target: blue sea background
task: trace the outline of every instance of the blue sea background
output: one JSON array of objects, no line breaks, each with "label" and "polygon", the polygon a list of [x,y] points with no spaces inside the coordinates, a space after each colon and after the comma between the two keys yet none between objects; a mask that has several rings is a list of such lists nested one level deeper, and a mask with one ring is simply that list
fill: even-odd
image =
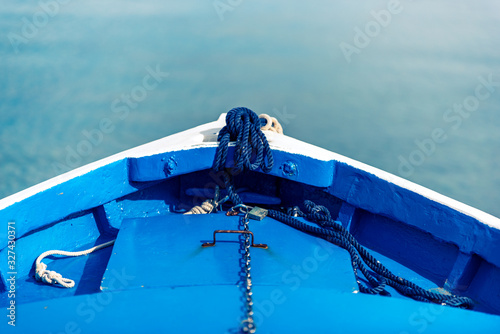
[{"label": "blue sea background", "polygon": [[[217,119],[220,114],[236,106],[246,106],[258,113],[267,113],[280,118],[286,134],[398,175],[500,217],[500,113],[500,3],[493,1],[409,1],[266,1],[262,0],[132,1],[99,1],[44,0],[3,2],[0,11],[0,199],[68,170],[150,141]],[[121,98],[143,92],[143,79],[151,71],[168,72],[146,96],[126,104]],[[472,111],[461,115],[453,110],[454,105],[466,102],[479,101]],[[493,86],[479,88],[483,100],[473,100],[481,81],[493,81]],[[441,133],[438,141],[432,139],[435,132]],[[93,143],[86,137],[94,133]]]}]

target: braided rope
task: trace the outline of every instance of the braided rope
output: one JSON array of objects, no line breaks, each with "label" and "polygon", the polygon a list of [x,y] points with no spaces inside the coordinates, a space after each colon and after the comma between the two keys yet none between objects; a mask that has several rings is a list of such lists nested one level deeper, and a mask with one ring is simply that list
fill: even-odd
[{"label": "braided rope", "polygon": [[281,125],[277,119],[266,114],[260,114],[258,118],[262,118],[266,120],[266,124],[261,127],[262,132],[263,131],[269,131],[274,132],[279,134],[283,134],[283,129]]},{"label": "braided rope", "polygon": [[195,206],[190,210],[184,213],[185,214],[187,215],[192,214],[207,214],[212,212],[215,207],[211,200],[206,200],[199,206]]},{"label": "braided rope", "polygon": [[260,119],[252,110],[242,107],[238,107],[229,111],[226,116],[226,125],[220,131],[218,137],[219,146],[218,146],[212,167],[214,171],[218,172],[224,169],[227,158],[228,146],[230,141],[236,141],[236,148],[233,159],[234,161],[234,168],[236,172],[240,172],[244,170],[256,170],[259,168],[266,173],[270,171],[274,163],[271,150],[267,139],[261,129],[265,120],[264,117]]},{"label": "braided rope", "polygon": [[[296,207],[290,210],[288,215],[272,209],[267,212],[269,216],[299,230],[327,240],[347,250],[350,255],[353,269],[360,292],[370,294],[390,295],[385,289],[388,284],[404,295],[417,300],[470,309],[473,308],[473,302],[470,298],[428,291],[409,281],[393,274],[370,254],[365,248],[360,245],[351,233],[340,224],[332,219],[330,212],[326,207],[318,205],[310,201],[305,201],[306,214]],[[278,121],[264,114],[259,117],[251,110],[241,107],[230,110],[226,117],[226,126],[221,129],[218,136],[219,145],[217,149],[212,169],[216,172],[223,171],[226,164],[229,141],[236,141],[236,149],[234,155],[234,169],[238,172],[245,170],[255,170],[259,168],[265,172],[269,172],[272,168],[274,162],[270,148],[266,138],[262,131],[270,130],[280,133]],[[230,200],[236,205],[243,203],[235,190],[231,175],[224,170],[223,174],[225,186]],[[316,223],[319,227],[309,225],[299,221],[291,216],[301,216]],[[360,273],[369,281],[370,287],[362,283]]]},{"label": "braided rope", "polygon": [[[317,223],[320,227],[312,226],[299,221],[291,216],[275,210],[269,210],[268,216],[278,220],[292,227],[307,233],[320,237],[333,243],[347,250],[351,257],[353,269],[359,289],[362,293],[388,295],[390,294],[384,289],[388,285],[394,288],[399,292],[404,295],[417,300],[435,303],[468,309],[472,309],[474,305],[473,301],[467,297],[462,297],[450,294],[439,293],[426,290],[411,282],[394,274],[373,257],[365,248],[358,243],[352,234],[339,223],[332,220],[330,213],[324,206],[315,205],[312,201],[305,201],[304,205],[306,209],[306,213],[296,209],[294,211],[308,220]],[[367,279],[371,286],[370,288],[362,284],[358,271]],[[370,273],[369,269],[373,270],[374,274]]]},{"label": "braided rope", "polygon": [[41,261],[46,257],[52,255],[59,255],[75,257],[78,256],[87,255],[95,251],[109,246],[113,244],[116,240],[112,240],[105,243],[91,248],[83,251],[76,252],[72,252],[57,250],[53,250],[47,251],[43,253],[36,259],[35,266],[35,276],[36,280],[41,281],[48,284],[58,284],[66,288],[70,288],[74,287],[75,283],[73,280],[67,278],[63,278],[62,275],[54,271],[47,270],[47,265]]}]

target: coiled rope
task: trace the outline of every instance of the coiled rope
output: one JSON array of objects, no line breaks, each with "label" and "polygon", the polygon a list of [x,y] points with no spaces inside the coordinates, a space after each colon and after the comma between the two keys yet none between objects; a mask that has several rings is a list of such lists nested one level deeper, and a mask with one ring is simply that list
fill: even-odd
[{"label": "coiled rope", "polygon": [[226,125],[220,131],[218,137],[219,144],[217,149],[212,169],[216,172],[222,171],[225,167],[229,143],[231,141],[236,141],[236,147],[233,158],[234,164],[234,169],[236,173],[246,170],[254,171],[260,168],[263,172],[268,173],[272,168],[274,162],[271,150],[267,139],[261,129],[261,127],[268,124],[264,118],[259,118],[252,110],[242,107],[238,107],[229,111],[226,116]]},{"label": "coiled rope", "polygon": [[[395,275],[378,261],[363,247],[357,241],[352,234],[339,223],[333,220],[330,213],[326,207],[317,205],[310,201],[304,201],[305,213],[296,207],[287,214],[274,210],[268,210],[268,216],[301,231],[324,239],[347,250],[350,255],[353,269],[360,292],[370,294],[390,295],[385,289],[388,284],[400,293],[416,300],[436,303],[449,306],[472,309],[474,304],[471,298],[428,291],[405,279]],[[236,141],[234,164],[236,171],[261,169],[265,173],[269,172],[273,164],[273,157],[266,138],[261,131],[262,123],[254,112],[246,108],[234,108],[226,115],[226,125],[219,133],[218,139],[219,143],[213,165],[214,171],[219,172],[223,170],[226,162],[229,141]],[[226,190],[229,198],[235,205],[243,203],[236,192],[232,179],[229,174],[225,172],[224,177]],[[313,226],[302,222],[291,215],[301,216],[312,222],[316,223],[319,227]],[[361,280],[361,275],[365,277],[370,286],[363,284]]]},{"label": "coiled rope", "polygon": [[[305,213],[296,207],[287,214],[274,210],[268,210],[268,216],[301,231],[324,239],[347,250],[351,257],[353,269],[360,292],[371,294],[390,295],[385,289],[388,284],[400,293],[416,300],[430,302],[457,307],[472,309],[474,305],[471,298],[428,291],[405,279],[395,275],[379,262],[363,247],[359,244],[352,234],[339,223],[333,220],[330,213],[326,207],[317,205],[310,201],[304,201]],[[226,117],[226,126],[221,129],[218,138],[219,143],[213,163],[213,170],[217,172],[223,172],[226,190],[230,201],[235,205],[243,203],[235,190],[231,175],[224,170],[227,158],[228,147],[230,141],[236,141],[236,147],[234,155],[234,171],[239,172],[246,170],[255,170],[259,168],[266,173],[271,170],[274,162],[268,142],[261,128],[268,125],[277,129],[276,125],[266,117],[260,118],[250,109],[240,107],[230,110]],[[69,289],[75,285],[74,281],[63,277],[54,271],[47,270],[47,265],[40,261],[50,255],[79,256],[86,255],[96,250],[112,245],[116,240],[112,240],[84,251],[72,252],[53,250],[42,253],[36,260],[36,279],[49,284],[58,284]],[[214,208],[207,205],[202,205],[191,213],[211,212]],[[319,227],[308,225],[292,216],[300,216],[318,225]],[[359,272],[367,279],[371,287],[362,284]]]},{"label": "coiled rope", "polygon": [[[388,285],[394,288],[400,293],[416,300],[430,302],[457,307],[469,309],[473,309],[474,303],[470,298],[433,292],[426,290],[411,282],[394,274],[373,257],[354,237],[349,231],[338,222],[333,220],[330,213],[326,207],[317,205],[310,201],[305,201],[304,204],[306,212],[295,209],[297,215],[303,217],[309,221],[316,223],[319,227],[308,225],[289,215],[275,210],[269,210],[267,215],[273,218],[301,231],[324,239],[347,250],[351,257],[353,269],[360,292],[370,294],[390,295],[384,288]],[[361,278],[358,271],[367,279],[371,286],[370,288],[361,282]],[[374,273],[370,272],[370,268]]]},{"label": "coiled rope", "polygon": [[260,114],[258,118],[262,118],[266,120],[266,124],[260,128],[263,131],[268,131],[275,132],[279,134],[283,134],[283,129],[281,125],[277,119],[266,114]]},{"label": "coiled rope", "polygon": [[114,244],[115,240],[112,240],[102,244],[83,251],[73,252],[64,251],[60,250],[53,250],[47,251],[43,253],[36,259],[35,266],[35,276],[36,280],[41,281],[48,284],[58,284],[66,288],[70,288],[74,287],[75,283],[73,280],[67,278],[63,278],[62,275],[54,271],[47,270],[47,265],[41,261],[46,257],[52,255],[58,255],[69,256],[73,257],[87,255],[95,251],[109,246]]}]

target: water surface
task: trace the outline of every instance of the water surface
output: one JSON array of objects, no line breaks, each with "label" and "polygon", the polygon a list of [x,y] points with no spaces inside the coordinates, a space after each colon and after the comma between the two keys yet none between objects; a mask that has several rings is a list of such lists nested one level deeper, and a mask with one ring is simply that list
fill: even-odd
[{"label": "water surface", "polygon": [[[287,134],[404,177],[499,217],[500,171],[499,141],[500,71],[500,5],[490,1],[408,1],[349,1],[146,1],[66,1],[46,0],[46,7],[30,0],[3,4],[0,15],[0,197],[4,197],[71,169],[121,151],[215,119],[234,106],[246,106],[259,113],[275,114],[281,121]],[[152,71],[158,73],[157,81],[143,79]]]}]

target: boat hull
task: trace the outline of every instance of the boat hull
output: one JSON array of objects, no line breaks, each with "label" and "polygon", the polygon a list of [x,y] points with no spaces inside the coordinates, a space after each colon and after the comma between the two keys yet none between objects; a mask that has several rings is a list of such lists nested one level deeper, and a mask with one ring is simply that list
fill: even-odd
[{"label": "boat hull", "polygon": [[[214,196],[214,188],[222,183],[222,176],[211,169],[216,148],[215,135],[223,125],[224,114],[219,120],[117,155],[73,171],[0,201],[0,221],[15,224],[16,246],[16,305],[19,316],[16,327],[26,330],[44,327],[53,332],[155,331],[194,332],[205,329],[215,332],[235,332],[242,320],[240,255],[238,237],[224,236],[215,247],[203,248],[202,243],[210,241],[214,230],[240,230],[238,217],[227,217],[221,212],[205,215],[184,215],[180,213]],[[306,329],[321,333],[336,330],[344,332],[433,332],[492,330],[500,325],[500,224],[497,218],[385,172],[283,135],[267,133],[276,163],[268,174],[257,171],[234,174],[234,181],[244,202],[273,208],[300,206],[307,199],[328,208],[334,219],[348,230],[391,271],[431,291],[448,291],[473,298],[478,312],[413,301],[389,288],[392,297],[370,296],[359,293],[348,253],[337,246],[289,227],[269,217],[250,223],[257,243],[267,243],[268,249],[252,249],[254,286],[255,320],[261,332],[302,332]],[[75,289],[64,289],[36,282],[34,278],[34,259],[48,249],[78,251],[114,239],[115,245],[83,257],[73,258],[50,257],[45,260],[50,268],[76,280]],[[12,300],[9,293],[11,285],[8,263],[4,260],[0,265],[0,305],[7,308]],[[6,227],[0,234],[2,242],[1,257],[8,258],[8,236]],[[22,320],[21,314],[30,314],[30,322]],[[235,147],[229,146],[230,157]]]}]

